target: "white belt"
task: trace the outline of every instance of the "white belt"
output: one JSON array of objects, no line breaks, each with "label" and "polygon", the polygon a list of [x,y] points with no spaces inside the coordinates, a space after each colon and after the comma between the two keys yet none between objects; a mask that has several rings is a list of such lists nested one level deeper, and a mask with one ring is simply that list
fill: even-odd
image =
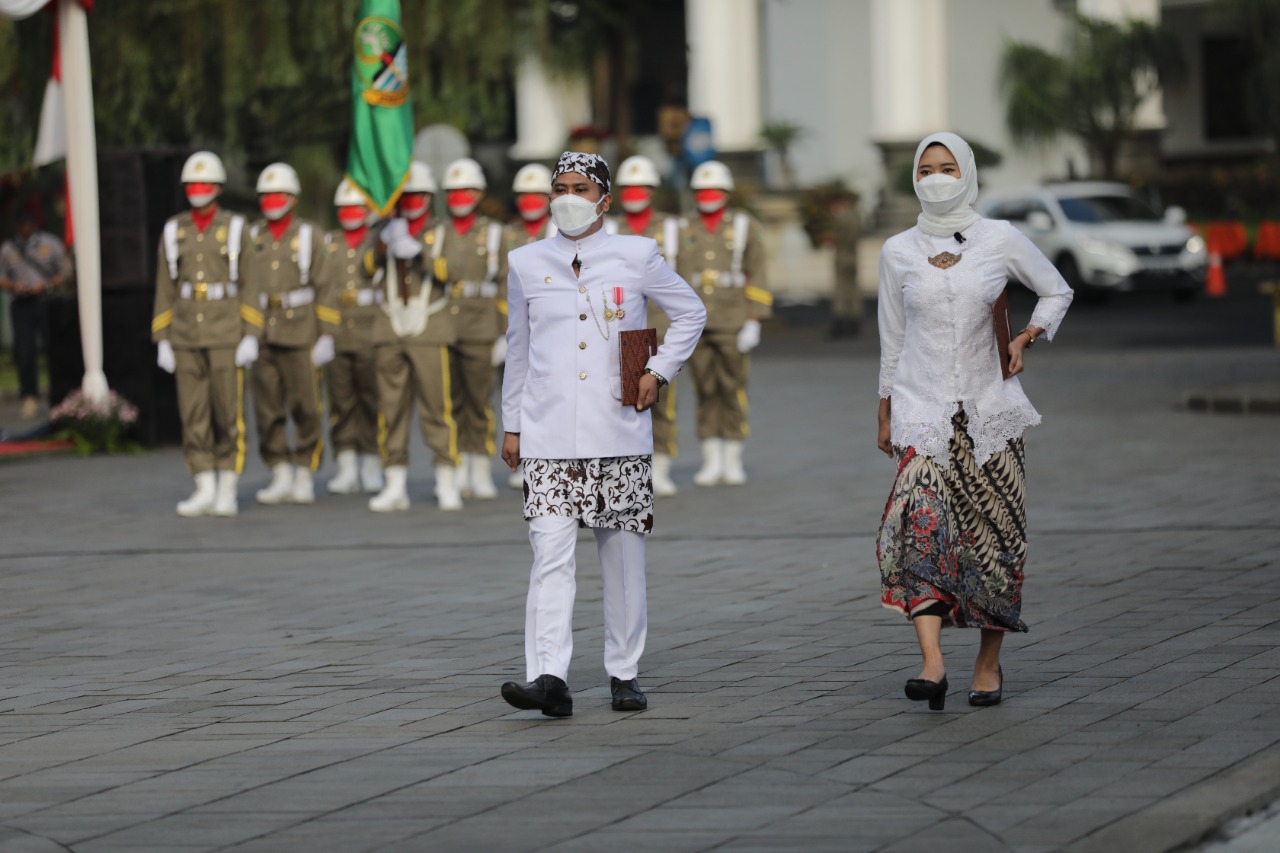
[{"label": "white belt", "polygon": [[453,292],[455,296],[467,298],[497,298],[499,294],[499,288],[496,283],[488,282],[461,281],[455,284]]},{"label": "white belt", "polygon": [[278,294],[260,294],[260,304],[263,309],[279,307],[289,309],[296,308],[311,304],[315,298],[315,290],[309,286]]},{"label": "white belt", "polygon": [[746,277],[744,273],[736,273],[717,270],[705,270],[697,275],[697,281],[703,285],[712,285],[722,287],[744,287],[746,283]]},{"label": "white belt", "polygon": [[355,305],[361,307],[367,307],[376,304],[382,304],[386,301],[384,291],[376,289],[366,288],[353,291],[349,291],[352,295]]},{"label": "white belt", "polygon": [[198,282],[200,283],[182,282],[179,293],[182,299],[202,301],[208,300],[213,301],[236,297],[238,292],[235,284],[212,283]]}]

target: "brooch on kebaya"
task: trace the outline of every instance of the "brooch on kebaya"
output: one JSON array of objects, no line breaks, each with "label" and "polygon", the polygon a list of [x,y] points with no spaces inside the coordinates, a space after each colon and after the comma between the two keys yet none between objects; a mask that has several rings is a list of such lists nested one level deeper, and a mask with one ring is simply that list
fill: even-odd
[{"label": "brooch on kebaya", "polygon": [[945,251],[937,255],[928,257],[928,262],[932,265],[940,269],[946,270],[954,266],[960,262],[964,253],[955,254]]}]

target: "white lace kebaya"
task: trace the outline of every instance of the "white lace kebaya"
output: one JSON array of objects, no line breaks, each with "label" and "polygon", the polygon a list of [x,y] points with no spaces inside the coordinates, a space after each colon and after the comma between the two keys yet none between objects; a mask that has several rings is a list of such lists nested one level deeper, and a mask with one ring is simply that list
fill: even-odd
[{"label": "white lace kebaya", "polygon": [[[1041,419],[1023,391],[1017,377],[1002,380],[991,309],[1009,279],[1016,279],[1040,296],[1029,324],[1045,329],[1040,338],[1051,341],[1068,308],[1074,293],[1047,258],[1015,227],[1004,221],[979,219],[963,231],[964,242],[923,232],[918,225],[887,240],[881,255],[878,316],[881,351],[879,397],[891,399],[891,441],[895,446],[915,448],[917,454],[948,461],[953,417],[961,405],[967,414],[977,462],[981,465]],[[928,258],[945,251],[962,256],[959,262],[945,270],[930,264]],[[1014,335],[1022,326],[1014,322]]]}]

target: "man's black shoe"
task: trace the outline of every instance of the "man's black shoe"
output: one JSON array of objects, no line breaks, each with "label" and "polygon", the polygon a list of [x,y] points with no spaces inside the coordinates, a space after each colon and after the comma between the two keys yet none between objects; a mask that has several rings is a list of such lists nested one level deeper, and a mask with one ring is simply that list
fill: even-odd
[{"label": "man's black shoe", "polygon": [[616,711],[641,711],[647,709],[647,699],[635,678],[627,681],[623,681],[615,677],[611,677],[610,686],[612,697],[612,709]]},{"label": "man's black shoe", "polygon": [[544,715],[552,717],[572,717],[572,698],[565,682],[557,677],[544,673],[531,683],[521,684],[514,682],[504,683],[501,688],[502,698],[514,707],[524,710],[540,710]]}]

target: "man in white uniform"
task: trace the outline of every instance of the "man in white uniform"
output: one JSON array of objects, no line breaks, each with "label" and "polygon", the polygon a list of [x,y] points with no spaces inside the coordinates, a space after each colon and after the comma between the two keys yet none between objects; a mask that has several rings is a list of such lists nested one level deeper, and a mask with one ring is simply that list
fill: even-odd
[{"label": "man in white uniform", "polygon": [[[572,614],[575,591],[575,550],[578,527],[592,527],[602,567],[605,626],[605,669],[610,678],[613,710],[638,711],[648,706],[636,676],[646,634],[644,535],[652,529],[652,430],[649,409],[658,399],[659,387],[675,376],[698,342],[707,315],[699,297],[665,262],[654,239],[607,234],[602,216],[611,203],[609,169],[602,157],[565,151],[553,173],[551,213],[559,235],[513,250],[508,257],[508,349],[503,391],[503,459],[512,469],[524,462],[524,509],[534,556],[526,612],[526,684],[506,682],[501,695],[511,705],[559,718],[572,715],[572,699],[566,683],[572,650]],[[619,361],[619,333],[645,327],[650,299],[672,319],[663,344],[649,360],[635,407],[623,407]]]}]

